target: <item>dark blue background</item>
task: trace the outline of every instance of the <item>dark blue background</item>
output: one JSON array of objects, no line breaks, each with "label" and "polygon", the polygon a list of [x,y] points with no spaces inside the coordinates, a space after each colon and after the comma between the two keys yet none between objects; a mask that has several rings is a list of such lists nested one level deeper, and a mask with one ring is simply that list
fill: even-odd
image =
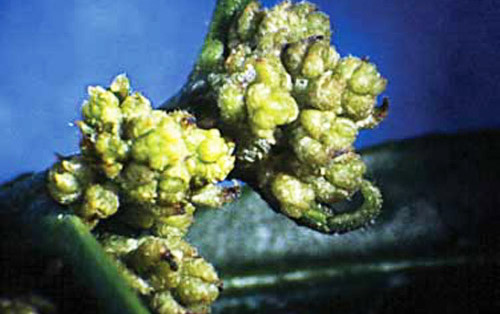
[{"label": "dark blue background", "polygon": [[[126,72],[132,80],[133,87],[144,92],[157,106],[181,87],[192,66],[206,32],[215,0],[170,1],[65,1],[49,0],[37,1],[1,0],[0,9],[0,182],[26,171],[42,171],[55,160],[54,153],[70,154],[78,150],[78,132],[70,123],[79,117],[79,108],[86,95],[86,86],[90,84],[107,85],[115,75]],[[402,1],[376,0],[315,0],[322,10],[330,14],[335,33],[333,40],[341,54],[369,55],[390,82],[386,93],[391,99],[392,105],[388,119],[375,131],[363,133],[356,146],[361,147],[394,139],[406,138],[432,132],[453,132],[458,130],[500,127],[500,0],[406,0]],[[277,1],[265,1],[266,6]]]}]

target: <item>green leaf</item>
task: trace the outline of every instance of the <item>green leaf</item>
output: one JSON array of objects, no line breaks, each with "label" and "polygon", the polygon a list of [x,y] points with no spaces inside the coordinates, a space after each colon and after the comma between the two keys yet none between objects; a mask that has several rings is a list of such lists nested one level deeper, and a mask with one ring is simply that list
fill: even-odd
[{"label": "green leaf", "polygon": [[[391,296],[406,290],[428,289],[430,293],[455,292],[458,299],[460,293],[454,285],[475,284],[499,261],[500,232],[498,228],[500,197],[498,190],[500,186],[500,131],[490,131],[469,134],[429,136],[381,145],[361,152],[374,180],[381,188],[384,198],[383,213],[372,226],[340,236],[324,235],[296,225],[289,219],[272,211],[258,195],[246,186],[240,200],[217,211],[205,211],[199,214],[189,236],[206,259],[212,261],[225,280],[225,293],[216,306],[216,313],[327,313],[343,307],[346,312],[367,311],[366,305],[375,310],[380,299],[393,301]],[[422,296],[413,299],[407,305],[429,302]],[[444,299],[445,305],[460,307],[460,303]],[[496,285],[491,282],[483,287],[487,291]],[[398,309],[404,308],[403,302]]]},{"label": "green leaf", "polygon": [[[43,172],[13,183],[9,186],[5,186],[0,192],[0,227],[2,239],[0,249],[2,256],[6,256],[14,261],[17,257],[11,257],[10,254],[22,254],[29,259],[40,258],[37,253],[41,253],[43,259],[56,257],[62,261],[65,266],[70,268],[73,275],[72,281],[76,281],[89,292],[81,294],[96,298],[98,308],[102,313],[145,314],[149,313],[135,294],[127,285],[109,257],[103,250],[95,238],[79,218],[66,212],[52,200],[45,189],[47,173]],[[6,278],[18,284],[24,282],[15,278]],[[17,289],[22,289],[22,287],[12,287],[12,290]],[[89,300],[80,300],[81,304]],[[42,267],[38,263],[35,267]],[[80,296],[72,296],[76,299]]]}]

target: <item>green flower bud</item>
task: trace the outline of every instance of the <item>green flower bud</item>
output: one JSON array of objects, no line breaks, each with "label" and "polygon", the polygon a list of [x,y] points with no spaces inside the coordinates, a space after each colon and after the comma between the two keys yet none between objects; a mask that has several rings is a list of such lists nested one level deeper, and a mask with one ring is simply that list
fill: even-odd
[{"label": "green flower bud", "polygon": [[181,136],[180,126],[174,122],[171,118],[165,117],[159,124],[157,128],[136,140],[132,147],[132,154],[135,160],[146,164],[153,169],[158,170],[162,170],[166,167],[174,164],[184,159],[189,155],[185,144]]},{"label": "green flower bud", "polygon": [[278,174],[274,179],[271,187],[273,195],[280,202],[282,211],[287,215],[294,218],[300,218],[303,214],[306,211],[311,207],[314,202],[315,196],[313,189],[294,177],[284,174]]},{"label": "green flower bud", "polygon": [[[123,160],[128,156],[129,148],[128,144],[122,140],[119,136],[108,133],[98,133],[93,149],[93,153],[97,155],[101,162],[101,169],[108,178],[114,178],[118,176],[124,165],[119,161]],[[85,154],[91,156],[90,150],[86,150]],[[86,146],[89,143],[84,141],[82,145]]]},{"label": "green flower bud", "polygon": [[374,107],[376,103],[375,96],[369,95],[362,95],[356,94],[350,90],[346,90],[343,95],[342,103],[346,114],[350,117],[357,121],[367,118],[373,113]]},{"label": "green flower bud", "polygon": [[160,232],[163,231],[162,236],[166,236],[168,232],[170,233],[182,236],[186,234],[188,229],[194,221],[193,214],[188,212],[183,213],[175,215],[163,216],[158,218],[158,221],[162,224],[162,228]]},{"label": "green flower bud", "polygon": [[366,94],[377,95],[381,93],[385,88],[386,84],[386,80],[380,76],[376,69],[375,65],[369,63],[365,61],[352,73],[352,75],[349,80],[349,86],[352,91],[358,94]]},{"label": "green flower bud", "polygon": [[336,65],[340,58],[334,47],[329,46],[328,42],[322,41],[317,41],[310,46],[304,59],[301,71],[303,76],[309,79],[311,79],[319,76],[325,72],[335,69]]},{"label": "green flower bud", "polygon": [[232,82],[223,85],[220,91],[218,98],[218,102],[220,110],[221,117],[223,121],[227,123],[234,124],[244,121],[246,117],[246,111],[244,97],[244,91],[240,85]]},{"label": "green flower bud", "polygon": [[214,284],[208,283],[198,278],[190,277],[185,277],[179,284],[176,289],[176,293],[178,296],[182,304],[186,304],[187,306],[199,304],[203,304],[207,305],[214,302],[219,295],[219,291],[218,287]]},{"label": "green flower bud", "polygon": [[175,165],[168,168],[160,174],[159,189],[159,196],[158,201],[163,204],[172,204],[179,203],[186,198],[189,187],[191,176],[187,168],[184,164],[179,163]]},{"label": "green flower bud", "polygon": [[199,186],[223,180],[234,167],[234,157],[231,155],[234,149],[234,144],[230,142],[226,142],[221,136],[220,132],[215,129],[210,130],[204,130],[197,132],[200,136],[198,137],[199,141],[195,154],[186,160],[186,166],[189,172],[193,177],[193,182],[195,186]]},{"label": "green flower bud", "polygon": [[297,118],[299,111],[297,105],[294,99],[290,94],[279,89],[274,90],[262,83],[252,85],[248,90],[247,95],[247,109],[251,126],[253,133],[259,137],[273,139],[274,135],[274,131],[277,126],[293,122]]},{"label": "green flower bud", "polygon": [[187,275],[196,278],[198,278],[208,283],[213,283],[215,284],[219,282],[219,278],[213,266],[202,258],[196,258],[189,260],[183,264],[183,272]]},{"label": "green flower bud", "polygon": [[97,238],[102,246],[105,252],[116,258],[121,258],[125,256],[129,253],[136,249],[140,244],[138,239],[125,237],[126,236],[107,233],[97,234]]},{"label": "green flower bud", "polygon": [[[356,121],[368,119],[376,114],[375,106],[376,102],[376,97],[385,90],[387,82],[377,71],[376,67],[372,64],[360,59],[351,56],[341,60],[336,70],[336,76],[342,81],[347,83],[347,87],[343,94],[342,101],[343,111],[351,118]],[[381,120],[378,118],[373,118],[373,120]]]},{"label": "green flower bud", "polygon": [[274,88],[280,88],[286,90],[291,90],[291,79],[289,75],[286,71],[280,60],[272,55],[269,55],[265,57],[251,59],[249,62],[254,67],[256,74],[255,83],[263,83],[267,86]]},{"label": "green flower bud", "polygon": [[341,110],[342,93],[344,92],[345,84],[336,78],[332,72],[328,71],[323,74],[309,83],[307,92],[308,98],[307,100],[309,105],[320,110],[328,110],[338,112]]},{"label": "green flower bud", "polygon": [[328,131],[321,135],[321,141],[328,147],[335,151],[346,150],[352,145],[356,138],[358,133],[356,125],[350,120],[345,118],[337,118]]},{"label": "green flower bud", "polygon": [[86,189],[82,205],[74,209],[76,213],[85,220],[91,221],[93,220],[106,218],[116,213],[119,206],[119,202],[118,195],[115,188],[109,185],[105,186],[98,184],[93,184]]},{"label": "green flower bud", "polygon": [[165,291],[160,293],[155,294],[150,303],[151,307],[156,313],[161,314],[187,314],[187,310],[181,305],[177,302],[169,291]]},{"label": "green flower bud", "polygon": [[336,67],[336,72],[338,76],[342,81],[349,81],[355,71],[360,67],[363,62],[362,60],[356,57],[352,56],[347,56],[349,57],[342,58],[339,63],[337,69]]},{"label": "green flower bud", "polygon": [[85,123],[99,130],[104,130],[116,135],[119,131],[119,127],[122,119],[122,115],[119,106],[119,99],[111,92],[106,90],[99,86],[95,87],[90,86],[88,89],[89,100],[85,102],[82,107],[82,114]]},{"label": "green flower bud", "polygon": [[304,177],[304,181],[310,184],[314,191],[317,202],[328,204],[338,202],[347,199],[351,194],[343,189],[336,186],[328,181],[325,177],[319,176],[310,176],[305,178]]},{"label": "green flower bud", "polygon": [[324,164],[328,162],[330,158],[331,152],[325,148],[323,144],[319,141],[309,136],[304,130],[299,128],[295,131],[294,136],[292,139],[293,143],[293,148],[296,155],[299,160],[315,164]]},{"label": "green flower bud", "polygon": [[359,155],[351,153],[349,154],[345,154],[336,158],[333,163],[332,163],[327,167],[325,175],[328,181],[334,185],[344,189],[348,191],[353,191],[358,189],[360,185],[363,180],[363,176],[366,170],[366,166],[361,159]]},{"label": "green flower bud", "polygon": [[223,62],[224,47],[223,43],[218,40],[210,40],[205,43],[204,48],[201,53],[199,58],[199,62],[198,67],[205,69],[215,69]]},{"label": "green flower bud", "polygon": [[156,265],[150,275],[150,281],[152,286],[158,291],[176,288],[180,283],[182,279],[181,272],[177,269],[174,270],[167,262],[161,262],[157,265]]},{"label": "green flower bud", "polygon": [[152,170],[147,166],[135,163],[130,163],[124,170],[119,179],[121,188],[129,201],[136,203],[148,204],[153,203],[157,196],[157,187],[158,183],[156,178],[158,174]]},{"label": "green flower bud", "polygon": [[150,111],[150,114],[139,114],[128,123],[126,127],[125,133],[127,137],[133,140],[140,138],[140,137],[149,133],[156,129],[159,124],[167,115],[164,111]]},{"label": "green flower bud", "polygon": [[322,12],[317,11],[307,15],[306,22],[306,32],[305,37],[317,36],[321,36],[326,38],[330,38],[331,34],[330,27],[330,21],[328,15]]},{"label": "green flower bud", "polygon": [[339,153],[349,150],[357,135],[357,128],[354,122],[345,118],[338,117],[332,112],[327,112],[316,110],[302,110],[300,118],[300,125],[294,132],[291,141],[294,151],[298,159],[304,162],[320,165],[324,165],[330,162],[333,157]]},{"label": "green flower bud", "polygon": [[260,12],[260,4],[256,1],[251,1],[245,8],[240,16],[237,20],[236,25],[236,32],[238,36],[241,41],[247,41],[251,39],[255,35],[258,26],[262,17],[262,12]]},{"label": "green flower bud", "polygon": [[[146,117],[151,114],[152,109],[150,101],[140,93],[136,92],[134,94],[127,96],[121,104],[121,109],[125,119],[129,121],[136,118],[142,117]],[[139,134],[141,132],[132,132],[135,138],[145,133]]]},{"label": "green flower bud", "polygon": [[51,168],[48,172],[47,179],[48,183],[47,185],[50,195],[58,202],[65,205],[70,204],[78,200],[81,196],[85,188],[93,179],[93,173],[81,157],[76,156],[66,159],[62,159]]},{"label": "green flower bud", "polygon": [[130,82],[128,78],[127,78],[125,74],[121,74],[117,76],[116,76],[112,83],[111,84],[109,89],[112,92],[122,101],[129,95],[130,89]]},{"label": "green flower bud", "polygon": [[[328,16],[320,12],[316,12],[316,6],[306,2],[293,4],[289,1],[284,1],[270,10],[266,11],[264,16],[258,28],[257,35],[257,40],[260,50],[277,49],[281,49],[282,44],[289,42],[290,43],[297,42],[313,36],[330,38],[330,25]],[[272,42],[274,41],[274,45],[269,44],[263,45],[260,43]],[[269,41],[270,38],[274,39]]]},{"label": "green flower bud", "polygon": [[207,134],[207,138],[201,142],[197,152],[199,157],[201,161],[208,163],[215,162],[224,155],[226,154],[229,148],[224,140],[220,136],[220,132],[213,130]]},{"label": "green flower bud", "polygon": [[168,252],[168,248],[165,246],[164,242],[157,238],[152,237],[148,237],[140,244],[138,248],[130,253],[127,257],[128,264],[139,273],[144,273],[148,271],[161,262],[165,256]]}]

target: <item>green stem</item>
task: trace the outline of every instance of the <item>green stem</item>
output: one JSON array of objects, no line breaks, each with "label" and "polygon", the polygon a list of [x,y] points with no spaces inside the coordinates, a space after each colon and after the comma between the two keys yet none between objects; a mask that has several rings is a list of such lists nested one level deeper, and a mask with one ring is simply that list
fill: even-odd
[{"label": "green stem", "polygon": [[167,110],[180,108],[192,111],[201,116],[208,114],[208,116],[213,116],[214,112],[209,112],[211,107],[208,103],[211,101],[206,95],[207,90],[206,75],[211,62],[214,62],[214,51],[218,50],[221,43],[226,42],[226,38],[232,19],[237,13],[242,11],[251,0],[217,0],[216,6],[211,21],[208,32],[197,60],[188,80],[178,93],[163,103],[160,108]]},{"label": "green stem", "polygon": [[218,0],[212,18],[209,28],[209,31],[206,37],[196,64],[190,80],[195,79],[201,73],[205,71],[203,64],[203,56],[210,55],[208,52],[214,50],[214,45],[217,45],[216,42],[225,43],[227,39],[227,36],[232,20],[237,13],[242,11],[251,0]]}]

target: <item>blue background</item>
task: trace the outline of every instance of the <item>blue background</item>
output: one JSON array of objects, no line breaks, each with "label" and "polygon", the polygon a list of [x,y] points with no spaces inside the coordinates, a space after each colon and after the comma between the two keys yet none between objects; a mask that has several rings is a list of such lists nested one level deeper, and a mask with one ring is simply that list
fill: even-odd
[{"label": "blue background", "polygon": [[[65,1],[49,0],[37,1],[1,0],[0,9],[0,183],[24,171],[41,171],[54,162],[54,153],[69,154],[78,151],[78,131],[70,124],[79,117],[79,108],[86,95],[86,86],[94,84],[107,85],[115,75],[125,72],[131,79],[134,88],[143,92],[158,106],[181,87],[190,71],[207,30],[215,0],[167,1]],[[370,56],[390,82],[386,93],[392,104],[388,119],[375,131],[363,133],[357,143],[358,148],[394,139],[408,138],[427,133],[500,127],[500,0],[408,0],[400,1],[378,0],[349,0],[315,1],[321,9],[330,15],[334,29],[334,43],[342,55]],[[278,1],[263,1],[268,7]]]}]

